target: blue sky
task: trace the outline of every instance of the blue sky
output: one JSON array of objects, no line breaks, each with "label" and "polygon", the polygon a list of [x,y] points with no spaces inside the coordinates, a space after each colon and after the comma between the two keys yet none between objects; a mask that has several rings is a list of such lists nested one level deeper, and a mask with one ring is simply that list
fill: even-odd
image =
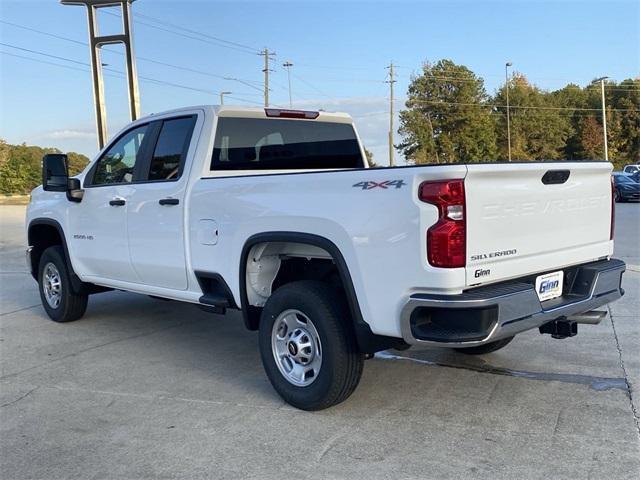
[{"label": "blue sky", "polygon": [[[352,114],[365,143],[379,162],[387,160],[388,85],[384,82],[390,60],[398,65],[396,91],[399,109],[412,73],[418,71],[423,62],[447,58],[465,65],[484,78],[489,94],[504,82],[504,62],[509,60],[534,83],[545,89],[559,88],[569,82],[586,85],[596,76],[607,75],[617,81],[640,75],[640,1],[436,1],[408,2],[346,1],[338,2],[302,1],[181,1],[137,0],[133,5],[135,43],[139,76],[197,89],[191,90],[140,79],[142,114],[147,114],[179,106],[219,102],[218,91],[232,91],[234,99],[225,103],[261,105],[262,58],[253,52],[268,46],[274,52],[271,103],[288,105],[287,75],[281,64],[291,60],[294,107],[346,111]],[[86,14],[83,7],[61,6],[57,0],[0,0],[0,44],[0,61],[0,137],[12,143],[26,143],[77,151],[93,156],[97,151],[90,73],[82,64],[89,61],[88,47],[23,29],[9,23],[83,42],[87,41]],[[109,136],[128,122],[125,81],[116,74],[105,77]],[[252,48],[182,37],[147,25],[167,28],[149,17]],[[111,70],[124,71],[123,55],[105,51],[102,60]],[[116,16],[100,15],[102,34],[117,33],[120,27]],[[14,47],[38,51],[79,62],[75,63],[34,54]],[[205,74],[159,65],[143,58],[197,70]],[[255,88],[217,77],[247,79]],[[40,63],[23,57],[58,64]]]}]

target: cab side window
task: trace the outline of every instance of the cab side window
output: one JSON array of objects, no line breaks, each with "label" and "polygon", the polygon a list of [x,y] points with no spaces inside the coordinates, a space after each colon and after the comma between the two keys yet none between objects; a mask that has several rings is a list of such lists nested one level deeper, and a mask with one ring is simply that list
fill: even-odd
[{"label": "cab side window", "polygon": [[151,160],[148,177],[148,181],[161,181],[174,180],[178,179],[181,175],[191,138],[196,119],[196,116],[190,116],[163,121],[153,153]]},{"label": "cab side window", "polygon": [[133,179],[135,165],[139,158],[143,141],[148,129],[148,125],[143,125],[132,130],[123,135],[115,144],[111,146],[103,156],[98,160],[95,170],[92,185],[101,185],[131,183]]}]

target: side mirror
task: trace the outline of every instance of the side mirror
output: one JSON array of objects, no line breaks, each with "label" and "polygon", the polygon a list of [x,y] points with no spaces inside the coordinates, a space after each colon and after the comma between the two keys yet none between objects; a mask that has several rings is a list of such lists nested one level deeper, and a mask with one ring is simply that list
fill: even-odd
[{"label": "side mirror", "polygon": [[67,192],[68,188],[67,154],[47,154],[43,157],[42,164],[42,177],[43,189],[47,191]]},{"label": "side mirror", "polygon": [[80,180],[76,178],[68,178],[68,159],[66,154],[48,154],[43,157],[42,165],[43,187],[44,191],[50,191],[65,192],[68,200],[74,202],[79,202],[82,200],[84,191],[81,188]]}]

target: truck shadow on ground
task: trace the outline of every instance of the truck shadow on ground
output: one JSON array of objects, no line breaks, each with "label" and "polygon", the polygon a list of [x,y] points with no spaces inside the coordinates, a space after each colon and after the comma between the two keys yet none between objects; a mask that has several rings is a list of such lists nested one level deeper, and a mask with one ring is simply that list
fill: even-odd
[{"label": "truck shadow on ground", "polygon": [[[259,353],[257,332],[246,331],[239,312],[229,311],[226,316],[207,313],[194,306],[121,292],[111,292],[92,297],[87,313],[81,321],[61,326],[70,333],[80,329],[85,336],[95,332],[96,338],[105,337],[105,341],[80,350],[68,358],[63,358],[53,370],[50,380],[98,390],[111,390],[199,399],[208,401],[269,406],[284,406],[271,387],[263,370]],[[624,378],[580,374],[537,372],[491,365],[492,355],[472,357],[448,350],[430,349],[404,352],[381,352],[372,360],[366,362],[362,382],[353,397],[370,405],[372,401],[385,408],[400,408],[404,402],[398,402],[398,391],[420,404],[433,395],[429,388],[437,388],[442,395],[441,383],[445,382],[452,394],[481,398],[505,377],[529,384],[536,383],[535,389],[540,390],[540,381],[585,386],[595,390],[620,390],[629,393]],[[471,383],[459,385],[456,393],[456,381],[468,381],[469,375],[474,379]],[[355,403],[350,401],[337,409],[347,409]],[[78,358],[82,358],[81,366],[65,367],[78,362]],[[39,315],[45,321],[45,314],[41,311]]]}]

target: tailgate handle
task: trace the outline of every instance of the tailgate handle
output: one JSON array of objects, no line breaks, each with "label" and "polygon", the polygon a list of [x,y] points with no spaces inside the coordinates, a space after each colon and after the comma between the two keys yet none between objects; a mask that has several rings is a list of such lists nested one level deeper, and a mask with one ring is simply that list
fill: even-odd
[{"label": "tailgate handle", "polygon": [[570,175],[570,170],[548,170],[542,178],[542,183],[546,185],[555,184],[561,184],[565,183],[568,179]]}]

